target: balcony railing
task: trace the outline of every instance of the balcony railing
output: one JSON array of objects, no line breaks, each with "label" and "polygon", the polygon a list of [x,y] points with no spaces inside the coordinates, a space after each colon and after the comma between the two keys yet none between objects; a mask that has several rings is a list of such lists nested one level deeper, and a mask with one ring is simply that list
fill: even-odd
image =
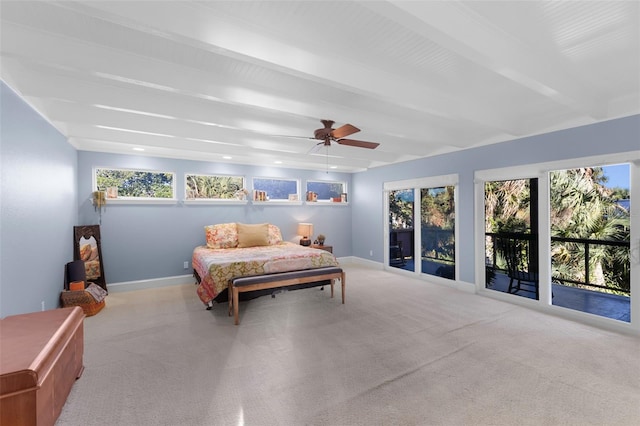
[{"label": "balcony railing", "polygon": [[[552,281],[561,284],[570,283],[578,286],[582,286],[597,289],[601,291],[622,293],[628,295],[630,294],[629,282],[627,282],[621,287],[609,285],[603,285],[591,282],[590,275],[591,248],[594,246],[601,246],[620,247],[627,250],[627,257],[630,250],[630,241],[616,241],[589,239],[554,237],[551,238],[552,243],[569,243],[583,246],[582,252],[584,253],[583,270],[585,279],[583,281],[571,278],[552,276]],[[498,252],[495,245],[495,241],[503,235],[509,235],[512,239],[515,235],[520,241],[527,242],[536,241],[538,237],[534,234],[516,233],[485,233],[486,237],[490,239],[491,249],[491,262],[487,262],[489,266],[493,267],[497,270],[502,271],[504,270],[496,267]],[[529,264],[533,267],[537,269],[537,255],[536,250],[532,250],[530,255]]]}]

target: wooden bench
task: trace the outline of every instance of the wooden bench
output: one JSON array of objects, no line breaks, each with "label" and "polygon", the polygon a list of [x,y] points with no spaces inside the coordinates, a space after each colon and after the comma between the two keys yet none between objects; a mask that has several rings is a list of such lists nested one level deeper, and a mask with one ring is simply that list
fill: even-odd
[{"label": "wooden bench", "polygon": [[60,414],[67,397],[76,379],[80,377],[83,370],[83,321],[85,316],[80,306],[11,316],[0,320],[0,345],[2,352],[0,359],[0,425],[44,426],[53,425]]},{"label": "wooden bench", "polygon": [[235,325],[239,325],[239,315],[238,311],[239,301],[239,293],[259,290],[293,286],[301,284],[325,281],[330,281],[331,291],[331,297],[334,298],[334,284],[336,279],[341,280],[342,296],[342,304],[345,304],[345,273],[340,267],[324,267],[314,269],[250,276],[237,277],[230,280],[228,289],[229,297],[229,316],[233,312]]}]

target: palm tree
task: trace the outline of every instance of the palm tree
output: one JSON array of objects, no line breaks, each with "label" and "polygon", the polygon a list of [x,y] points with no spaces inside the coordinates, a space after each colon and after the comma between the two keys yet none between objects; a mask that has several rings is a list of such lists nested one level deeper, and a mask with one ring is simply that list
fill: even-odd
[{"label": "palm tree", "polygon": [[[605,178],[601,168],[582,168],[551,172],[550,177],[551,235],[570,238],[618,241],[628,239],[629,218],[611,196],[612,191],[603,185]],[[586,254],[583,244],[565,242],[561,243],[554,242],[552,249],[552,264],[554,276],[582,281],[587,281],[600,285],[605,285],[609,278],[619,275],[614,284],[620,288],[628,288],[628,279],[625,285],[625,274],[611,273],[607,267],[617,267],[625,257],[628,265],[628,255],[618,248],[601,245],[590,245],[589,259],[590,277],[585,277],[584,262]]]}]

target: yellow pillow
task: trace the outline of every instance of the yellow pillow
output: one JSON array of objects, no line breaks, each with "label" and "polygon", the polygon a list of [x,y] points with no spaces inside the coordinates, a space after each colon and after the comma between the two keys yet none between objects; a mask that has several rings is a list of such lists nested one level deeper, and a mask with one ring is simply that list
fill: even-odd
[{"label": "yellow pillow", "polygon": [[269,232],[268,223],[260,224],[245,224],[237,223],[238,243],[238,248],[270,245],[269,244]]}]

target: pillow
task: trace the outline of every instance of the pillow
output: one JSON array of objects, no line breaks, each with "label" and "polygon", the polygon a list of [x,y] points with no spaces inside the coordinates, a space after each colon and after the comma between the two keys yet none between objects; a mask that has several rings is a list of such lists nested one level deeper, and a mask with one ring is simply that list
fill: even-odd
[{"label": "pillow", "polygon": [[239,248],[245,247],[264,246],[269,245],[268,234],[268,223],[260,224],[245,224],[237,223],[238,245]]},{"label": "pillow", "polygon": [[270,224],[268,226],[268,244],[271,245],[275,245],[280,243],[283,241],[280,229],[277,226]]},{"label": "pillow", "polygon": [[238,236],[236,223],[223,223],[225,224],[220,224],[205,226],[205,230],[207,247],[215,249],[228,248],[235,248],[238,244]]}]

